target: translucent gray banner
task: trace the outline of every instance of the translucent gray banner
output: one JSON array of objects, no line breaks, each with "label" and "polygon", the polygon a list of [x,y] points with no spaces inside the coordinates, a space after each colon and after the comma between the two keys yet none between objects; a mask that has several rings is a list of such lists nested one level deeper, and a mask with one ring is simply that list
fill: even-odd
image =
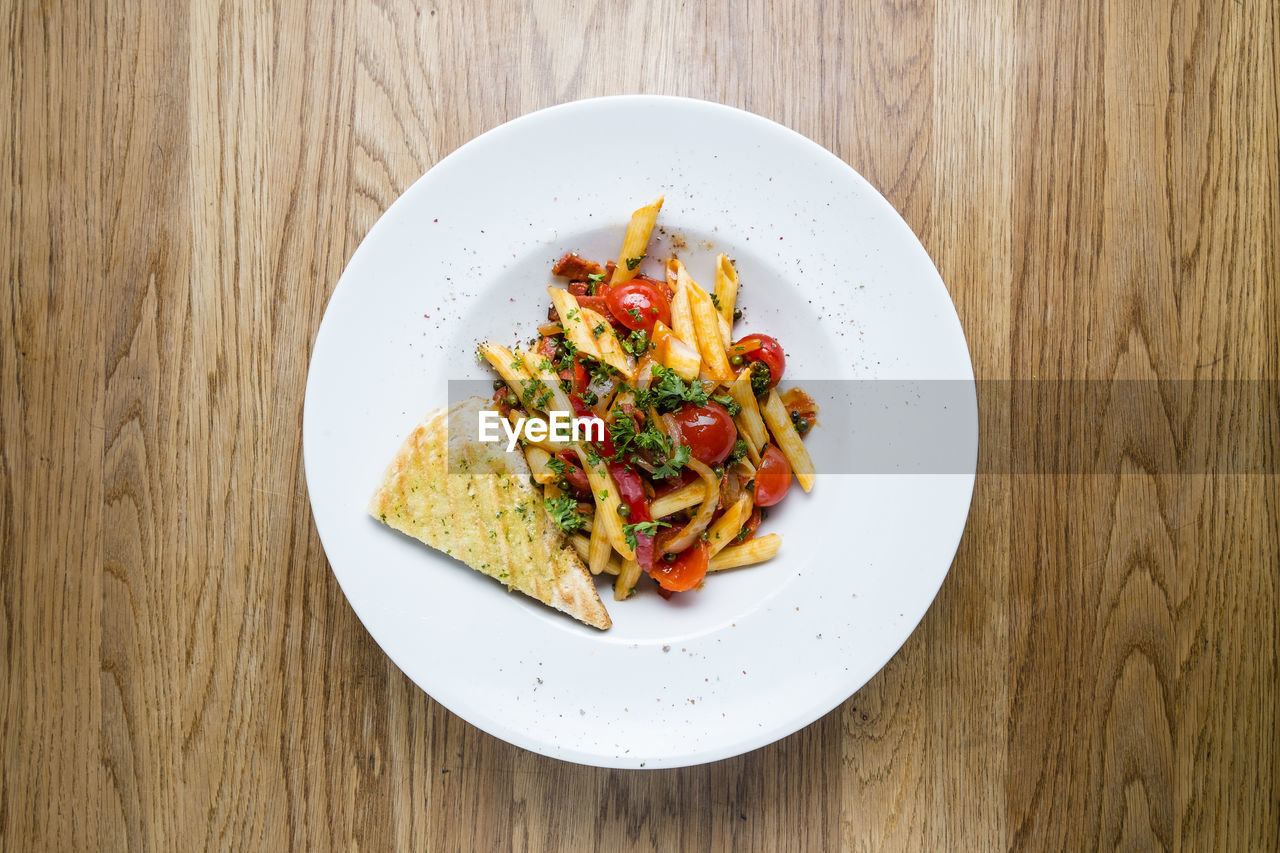
[{"label": "translucent gray banner", "polygon": [[[1267,380],[1014,380],[946,381],[793,379],[783,387],[802,387],[818,404],[817,424],[804,439],[818,474],[896,475],[1001,474],[1280,474],[1280,382]],[[495,388],[489,380],[456,380],[449,383],[450,406],[471,397],[492,398]],[[478,424],[473,417],[450,420],[451,438],[478,439]]]}]

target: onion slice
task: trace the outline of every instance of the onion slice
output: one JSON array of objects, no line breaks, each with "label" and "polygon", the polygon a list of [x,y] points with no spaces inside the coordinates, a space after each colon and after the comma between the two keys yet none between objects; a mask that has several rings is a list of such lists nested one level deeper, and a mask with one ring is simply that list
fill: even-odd
[{"label": "onion slice", "polygon": [[663,553],[680,553],[696,543],[703,532],[708,526],[716,510],[719,496],[719,484],[713,471],[708,466],[696,459],[690,458],[686,465],[701,477],[705,485],[705,494],[701,505],[695,515],[673,539],[661,546]]}]

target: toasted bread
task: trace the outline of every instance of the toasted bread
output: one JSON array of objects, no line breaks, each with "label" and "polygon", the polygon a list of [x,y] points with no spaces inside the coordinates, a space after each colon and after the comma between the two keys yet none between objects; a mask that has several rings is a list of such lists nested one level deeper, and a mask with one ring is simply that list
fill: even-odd
[{"label": "toasted bread", "polygon": [[447,554],[525,594],[597,628],[608,629],[612,622],[600,599],[591,574],[544,509],[541,491],[531,483],[530,471],[521,453],[505,453],[500,445],[484,445],[468,439],[461,428],[450,441],[447,425],[474,425],[477,412],[488,405],[482,398],[472,398],[448,410],[434,410],[407,437],[387,470],[368,511],[389,526]]}]

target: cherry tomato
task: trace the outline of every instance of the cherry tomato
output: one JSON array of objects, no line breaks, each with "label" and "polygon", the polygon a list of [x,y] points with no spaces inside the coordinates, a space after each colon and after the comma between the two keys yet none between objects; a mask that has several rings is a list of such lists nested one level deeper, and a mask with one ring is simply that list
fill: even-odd
[{"label": "cherry tomato", "polygon": [[705,407],[687,403],[672,414],[683,445],[688,445],[692,456],[705,464],[712,466],[719,464],[730,454],[737,439],[737,432],[731,417],[725,409],[717,403],[709,402]]},{"label": "cherry tomato", "polygon": [[792,470],[786,459],[776,446],[768,445],[764,452],[755,477],[754,498],[755,505],[765,507],[775,505],[783,499],[791,486]]},{"label": "cherry tomato", "polygon": [[668,562],[664,559],[656,560],[650,574],[663,589],[673,592],[687,591],[695,588],[705,577],[709,562],[708,544],[699,542],[680,554],[674,562]]},{"label": "cherry tomato", "polygon": [[661,283],[641,276],[626,282],[609,287],[605,299],[610,311],[615,318],[629,329],[652,332],[655,321],[660,320],[669,327],[671,321],[670,308]]},{"label": "cherry tomato", "polygon": [[746,362],[761,361],[770,369],[770,381],[768,387],[773,388],[780,380],[785,370],[785,356],[781,346],[773,337],[761,334],[751,334],[742,338],[730,348],[729,352],[732,356],[739,346],[745,348],[739,353]]}]

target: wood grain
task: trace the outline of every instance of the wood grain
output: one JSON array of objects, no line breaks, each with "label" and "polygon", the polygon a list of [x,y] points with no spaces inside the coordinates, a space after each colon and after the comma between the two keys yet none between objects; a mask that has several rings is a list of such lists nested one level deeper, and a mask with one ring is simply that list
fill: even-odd
[{"label": "wood grain", "polygon": [[[620,4],[590,1],[261,3],[8,4],[0,14],[3,253],[0,324],[0,847],[11,850],[374,847],[464,849],[1274,849],[1280,845],[1280,487],[1274,466],[1250,473],[1158,469],[1118,416],[1087,423],[1055,380],[1221,379],[1191,403],[1212,409],[1242,455],[1276,462],[1280,425],[1246,381],[1280,379],[1280,16],[1268,1],[1066,4],[1037,0]],[[646,773],[575,767],[510,747],[452,716],[406,680],[364,632],[332,578],[310,518],[300,457],[301,391],[315,330],[344,263],[375,219],[423,170],[478,133],[525,112],[578,97],[650,91],[707,98],[754,110],[816,139],[862,172],[903,212],[949,283],[980,379],[1014,380],[983,398],[983,454],[1033,447],[1049,469],[980,476],[964,542],[935,604],[898,656],[859,693],[811,727],[762,750],[702,767]],[[1093,473],[1071,472],[1066,435],[1101,435]],[[1212,455],[1218,436],[1190,436],[1173,413],[1165,431],[1179,454]]]}]

